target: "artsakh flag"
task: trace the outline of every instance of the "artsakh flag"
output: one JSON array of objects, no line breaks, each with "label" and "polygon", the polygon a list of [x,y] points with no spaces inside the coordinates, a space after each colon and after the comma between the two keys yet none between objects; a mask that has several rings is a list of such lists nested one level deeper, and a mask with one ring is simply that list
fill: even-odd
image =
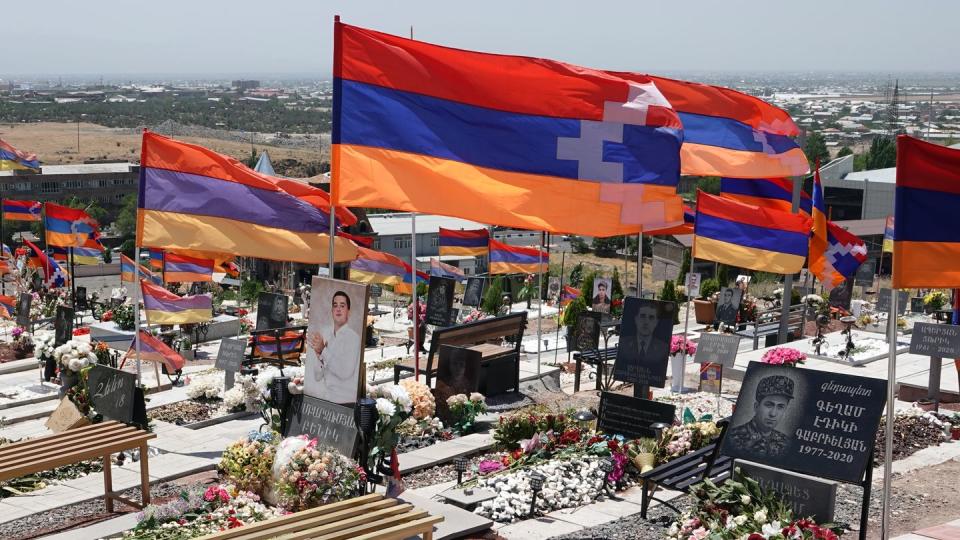
[{"label": "artsakh flag", "polygon": [[47,286],[51,288],[56,288],[66,286],[69,280],[69,276],[53,258],[49,257],[37,246],[28,240],[24,239],[23,241],[35,254],[29,261],[31,265],[43,270],[44,274],[44,281]]},{"label": "artsakh flag", "polygon": [[212,317],[212,296],[208,294],[181,297],[167,290],[161,286],[153,284],[145,280],[141,280],[141,287],[143,295],[144,310],[148,324],[182,324],[208,322]]},{"label": "artsakh flag", "polygon": [[44,222],[46,241],[49,246],[70,247],[82,247],[87,243],[92,234],[96,238],[99,234],[98,223],[83,210],[45,202]]},{"label": "artsakh flag", "polygon": [[826,214],[822,185],[820,180],[819,163],[814,175],[812,210],[813,227],[809,247],[809,270],[829,290],[839,285],[845,280],[853,276],[857,269],[867,258],[866,245],[861,239],[829,221]]},{"label": "artsakh flag", "polygon": [[[121,272],[121,282],[127,282],[136,283],[136,263],[131,259],[122,253],[120,258]],[[156,284],[162,284],[160,277],[142,265],[140,265],[140,274],[141,278],[145,278],[150,280]]]},{"label": "artsakh flag", "polygon": [[675,226],[662,229],[658,229],[644,232],[644,234],[652,236],[666,236],[671,235],[675,236],[680,235],[690,235],[694,233],[695,219],[695,211],[686,204],[684,204],[684,223],[680,225]]},{"label": "artsakh flag", "polygon": [[489,233],[487,229],[467,230],[458,230],[446,229],[441,227],[439,230],[438,242],[440,255],[455,255],[482,256],[487,255],[488,251]]},{"label": "artsakh flag", "polygon": [[32,153],[28,154],[17,149],[2,139],[0,139],[0,170],[38,170],[40,165],[36,155]]},{"label": "artsakh flag", "polygon": [[897,137],[897,150],[892,288],[960,288],[960,229],[957,225],[956,209],[960,208],[960,151],[903,135]]},{"label": "artsakh flag", "polygon": [[4,199],[2,202],[3,218],[10,221],[41,221],[42,202],[37,201],[24,201]]}]

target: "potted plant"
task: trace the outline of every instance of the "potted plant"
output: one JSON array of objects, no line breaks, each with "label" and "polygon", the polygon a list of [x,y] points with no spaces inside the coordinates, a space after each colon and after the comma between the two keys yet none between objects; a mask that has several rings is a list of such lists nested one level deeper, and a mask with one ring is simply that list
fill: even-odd
[{"label": "potted plant", "polygon": [[948,301],[947,295],[941,291],[933,291],[924,296],[924,306],[926,314],[934,313],[944,307]]},{"label": "potted plant", "polygon": [[702,281],[700,291],[702,299],[696,299],[693,301],[695,313],[695,319],[697,323],[706,324],[713,324],[715,317],[716,303],[710,300],[710,297],[719,290],[719,282],[713,278]]},{"label": "potted plant", "polygon": [[573,350],[572,348],[575,342],[575,328],[580,314],[587,310],[586,298],[582,294],[577,297],[563,310],[561,323],[566,327],[566,340],[568,352]]}]

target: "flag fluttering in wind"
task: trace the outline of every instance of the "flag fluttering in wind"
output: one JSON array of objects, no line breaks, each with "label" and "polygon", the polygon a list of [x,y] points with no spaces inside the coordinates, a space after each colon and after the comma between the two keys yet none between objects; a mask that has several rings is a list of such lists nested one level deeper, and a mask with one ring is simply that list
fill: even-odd
[{"label": "flag fluttering in wind", "polygon": [[561,293],[560,302],[560,306],[566,306],[574,300],[581,295],[581,291],[571,286],[565,285]]},{"label": "flag fluttering in wind", "polygon": [[148,259],[148,263],[150,268],[159,272],[162,272],[164,267],[164,250],[157,248],[150,248],[148,251],[149,256]]},{"label": "flag fluttering in wind", "polygon": [[[323,191],[294,181],[265,176],[250,169],[234,159],[201,147],[145,132],[142,143],[137,237],[139,246],[160,247],[181,252],[188,250],[318,264],[327,263],[329,242],[329,214],[320,209]],[[334,238],[335,260],[340,263],[353,260],[357,253],[355,245],[344,238]]]},{"label": "flag fluttering in wind", "polygon": [[17,300],[15,296],[0,295],[0,318],[8,319],[12,318],[16,308]]},{"label": "flag fluttering in wind", "polygon": [[[127,282],[136,283],[136,262],[122,253],[120,257],[121,278],[121,282]],[[140,265],[140,273],[141,279],[147,279],[157,284],[161,284],[161,278],[153,272],[142,265]]]},{"label": "flag fluttering in wind", "polygon": [[648,231],[644,231],[644,234],[652,236],[666,236],[671,235],[675,236],[682,235],[690,235],[694,233],[695,219],[695,210],[694,210],[684,203],[684,220],[683,224],[661,229],[657,229]]},{"label": "flag fluttering in wind", "polygon": [[141,280],[141,287],[143,295],[144,310],[148,324],[182,324],[206,322],[212,318],[212,296],[208,294],[181,297],[158,285],[153,284],[145,280]]},{"label": "flag fluttering in wind", "polygon": [[802,268],[807,255],[811,225],[811,218],[801,215],[748,205],[733,200],[698,192],[697,209],[693,248],[693,257],[754,270],[785,274],[794,274]]},{"label": "flag fluttering in wind", "polygon": [[[102,250],[88,247],[74,247],[73,250],[74,263],[80,265],[96,265],[102,263]],[[69,252],[71,248],[51,246],[52,257],[59,262],[69,262]]]},{"label": "flag fluttering in wind", "polygon": [[46,241],[49,246],[70,247],[81,247],[86,245],[91,236],[95,238],[99,235],[98,223],[88,213],[83,210],[46,202],[44,213],[44,224]]},{"label": "flag fluttering in wind", "polygon": [[895,225],[894,216],[891,215],[886,217],[882,247],[882,252],[887,253],[893,253],[894,245],[894,231]]},{"label": "flag fluttering in wind", "polygon": [[166,252],[163,256],[163,271],[162,275],[164,282],[168,283],[181,282],[208,282],[212,281],[212,275],[215,262],[213,259],[205,259],[193,257],[172,252]]},{"label": "flag fluttering in wind", "polygon": [[350,262],[350,280],[362,283],[377,283],[395,285],[402,283],[405,275],[409,275],[410,265],[394,255],[361,247],[358,250],[358,258]]},{"label": "flag fluttering in wind", "polygon": [[34,255],[29,258],[29,262],[32,266],[42,269],[44,276],[44,283],[51,288],[57,288],[66,286],[69,280],[68,275],[56,261],[50,257],[34,244],[28,240],[23,239],[24,244],[28,246],[33,251]]},{"label": "flag fluttering in wind", "polygon": [[[792,213],[792,200],[793,180],[786,178],[758,179],[726,178],[721,178],[721,196],[751,205],[779,210]],[[801,191],[799,212],[808,216],[812,216],[812,197],[805,192]]]},{"label": "flag fluttering in wind", "polygon": [[960,150],[929,143],[901,134],[897,139],[894,246],[892,288],[953,288],[960,287],[960,234],[955,209],[960,208]]},{"label": "flag fluttering in wind", "polygon": [[42,217],[41,213],[43,205],[38,201],[15,200],[5,199],[2,201],[3,219],[11,221],[40,221]]},{"label": "flag fluttering in wind", "polygon": [[23,152],[17,149],[5,141],[0,138],[0,170],[38,170],[40,165],[36,155]]},{"label": "flag fluttering in wind", "polygon": [[530,229],[604,236],[638,232],[643,228],[668,226],[682,222],[682,210],[676,192],[680,171],[680,147],[683,139],[678,116],[650,77],[636,74],[616,74],[543,59],[457,50],[337,23],[335,29],[334,85],[332,190],[336,205],[384,208],[458,216],[480,222]]},{"label": "flag fluttering in wind", "polygon": [[828,290],[840,285],[844,280],[853,276],[858,268],[867,258],[866,244],[858,237],[836,225],[827,219],[822,186],[818,167],[814,174],[812,206],[812,219],[813,223],[812,234],[809,241],[809,270],[823,285]]},{"label": "flag fluttering in wind", "polygon": [[439,255],[452,255],[485,256],[488,251],[489,233],[487,229],[467,230],[457,230],[447,229],[440,227],[438,240],[439,248]]},{"label": "flag fluttering in wind", "polygon": [[444,263],[437,258],[431,258],[431,265],[430,276],[436,276],[450,278],[456,281],[464,281],[466,277],[463,271],[457,267],[449,264]]},{"label": "flag fluttering in wind", "polygon": [[490,253],[489,274],[504,274],[517,273],[534,274],[542,271],[546,273],[549,263],[549,254],[534,247],[513,246],[490,239]]},{"label": "flag fluttering in wind", "polygon": [[166,367],[167,373],[172,374],[183,368],[185,364],[185,360],[181,355],[154,336],[145,330],[141,329],[137,334],[124,358],[124,363],[128,360],[134,360],[136,357],[136,340],[140,339],[140,357],[142,361],[154,362],[162,364]]}]

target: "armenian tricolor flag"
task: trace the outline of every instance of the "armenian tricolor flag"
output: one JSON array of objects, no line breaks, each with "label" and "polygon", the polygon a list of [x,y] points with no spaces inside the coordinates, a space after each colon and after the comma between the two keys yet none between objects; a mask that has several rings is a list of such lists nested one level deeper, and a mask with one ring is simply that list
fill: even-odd
[{"label": "armenian tricolor flag", "polygon": [[[74,247],[73,252],[74,264],[83,265],[96,265],[102,262],[101,254],[103,250],[87,247]],[[70,248],[55,246],[51,247],[52,256],[56,261],[69,263],[69,254]]]},{"label": "armenian tricolor flag", "polygon": [[439,255],[454,255],[483,256],[487,255],[488,249],[489,233],[487,229],[469,230],[455,230],[439,228]]},{"label": "armenian tricolor flag", "polygon": [[29,258],[29,265],[42,269],[44,273],[44,281],[49,288],[54,288],[66,286],[69,280],[68,275],[53,258],[49,257],[37,246],[28,240],[24,239],[23,241],[33,252],[35,255]]},{"label": "armenian tricolor flag", "polygon": [[809,260],[808,265],[811,273],[829,290],[839,285],[846,279],[852,276],[867,257],[866,245],[861,239],[829,221],[826,214],[822,185],[820,179],[818,167],[814,175],[812,210],[813,230],[809,242]]},{"label": "armenian tricolor flag", "polygon": [[269,334],[262,334],[258,335],[253,338],[254,348],[254,356],[258,357],[277,358],[281,357],[278,353],[278,349],[282,353],[282,359],[287,360],[295,360],[295,356],[303,349],[303,333],[295,331],[287,331],[280,338],[279,346],[278,347],[276,336]]},{"label": "armenian tricolor flag", "polygon": [[212,318],[212,296],[208,294],[181,297],[168,291],[161,286],[153,284],[145,280],[141,280],[141,287],[143,294],[144,310],[148,324],[181,324],[207,322]]},{"label": "armenian tricolor flag", "polygon": [[[185,360],[181,355],[154,336],[141,328],[137,335],[140,342],[140,358],[144,361],[160,363],[164,365],[168,373],[172,374],[183,368],[185,364]],[[136,357],[136,339],[131,342],[131,346],[124,358],[124,363],[128,360],[134,360]]]},{"label": "armenian tricolor flag", "polygon": [[164,252],[162,249],[154,248],[150,248],[148,251],[148,263],[150,268],[158,272],[162,272],[164,267]]},{"label": "armenian tricolor flag", "polygon": [[[400,294],[413,295],[412,278],[409,265],[408,264],[407,270],[403,277],[403,281],[394,285],[394,292]],[[426,273],[418,270],[416,273],[416,280],[417,284],[429,282],[429,275]]]},{"label": "armenian tricolor flag", "polygon": [[[120,258],[121,272],[121,282],[136,282],[136,262],[125,255],[121,254]],[[142,278],[146,278],[156,283],[160,283],[160,277],[142,265],[140,265],[140,274]]]},{"label": "armenian tricolor flag", "polygon": [[[541,271],[546,272],[549,264],[549,255],[545,252],[529,247],[513,246],[490,239],[490,254],[489,273],[494,274],[502,274],[519,273],[534,274]],[[538,260],[542,261],[542,265],[538,266]]]},{"label": "armenian tricolor flag", "polygon": [[17,302],[17,298],[13,296],[0,295],[0,317],[7,319],[11,318],[15,312]]},{"label": "armenian tricolor flag", "polygon": [[405,276],[409,276],[410,265],[393,255],[359,246],[357,259],[350,263],[350,280],[362,283],[379,283],[393,285],[401,284]]},{"label": "armenian tricolor flag", "polygon": [[886,218],[882,246],[882,252],[886,252],[893,253],[894,245],[894,216],[889,216]]},{"label": "armenian tricolor flag", "polygon": [[573,287],[565,285],[561,293],[560,300],[560,306],[566,306],[574,300],[581,295],[581,291]]},{"label": "armenian tricolor flag", "polygon": [[207,282],[212,281],[212,274],[215,261],[212,259],[203,259],[179,254],[171,252],[166,252],[163,257],[163,271],[162,275],[164,282],[168,283],[175,282]]},{"label": "armenian tricolor flag", "polygon": [[707,194],[701,191],[698,196],[693,248],[693,257],[754,270],[785,274],[794,274],[802,268],[807,255],[811,224],[810,218],[802,215],[748,205],[724,198]]},{"label": "armenian tricolor flag", "polygon": [[40,168],[39,162],[35,154],[28,154],[17,149],[5,141],[0,138],[0,170],[36,170]]},{"label": "armenian tricolor flag", "polygon": [[374,240],[372,236],[363,236],[355,235],[345,232],[341,230],[337,230],[335,233],[337,236],[341,236],[348,239],[352,241],[358,245],[367,248],[372,248]]},{"label": "armenian tricolor flag", "polygon": [[383,208],[458,216],[480,222],[534,230],[604,236],[639,232],[642,228],[663,227],[682,222],[682,205],[676,193],[680,170],[680,148],[683,141],[680,119],[651,76],[613,73],[537,58],[480,53],[439,46],[335,22],[332,191],[336,205]]},{"label": "armenian tricolor flag", "polygon": [[98,223],[84,211],[52,203],[45,203],[44,222],[46,241],[49,246],[70,247],[80,247],[85,245],[90,237],[98,234]]},{"label": "armenian tricolor flag", "polygon": [[[329,213],[318,207],[322,200],[317,188],[260,174],[231,158],[196,145],[181,142],[144,131],[142,142],[137,236],[139,245],[180,251],[187,250],[212,252],[324,265],[328,258],[329,236]],[[356,247],[348,239],[334,238],[335,260],[342,263],[356,258]]]},{"label": "armenian tricolor flag", "polygon": [[[721,195],[728,198],[750,205],[780,210],[786,212],[792,212],[792,199],[793,181],[787,178],[757,179],[727,178],[721,178]],[[799,213],[812,216],[812,200],[810,195],[801,190]]]},{"label": "armenian tricolor flag", "polygon": [[41,221],[42,202],[37,201],[25,201],[4,199],[2,202],[3,219],[11,221]]},{"label": "armenian tricolor flag", "polygon": [[953,288],[960,287],[960,234],[955,209],[960,208],[960,151],[926,142],[901,134],[897,139],[894,246],[892,288]]},{"label": "armenian tricolor flag", "polygon": [[436,258],[431,258],[431,264],[430,275],[449,278],[453,279],[459,282],[466,279],[465,275],[462,270],[455,266],[444,263]]}]

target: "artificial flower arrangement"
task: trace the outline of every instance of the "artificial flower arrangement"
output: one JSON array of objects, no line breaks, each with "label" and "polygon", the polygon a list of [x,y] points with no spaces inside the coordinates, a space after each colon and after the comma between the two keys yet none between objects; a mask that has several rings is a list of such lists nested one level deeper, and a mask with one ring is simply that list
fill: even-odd
[{"label": "artificial flower arrangement", "polygon": [[714,421],[707,420],[686,422],[680,425],[671,426],[663,431],[658,445],[656,463],[664,463],[673,460],[705,447],[719,435],[720,430]]},{"label": "artificial flower arrangement", "polygon": [[90,327],[80,327],[82,328],[77,328],[72,331],[72,335],[76,337],[87,335],[89,335],[91,331]]},{"label": "artificial flower arrangement", "polygon": [[762,363],[774,365],[782,365],[795,367],[805,362],[807,358],[806,354],[796,349],[787,347],[776,347],[765,352],[761,359]]},{"label": "artificial flower arrangement", "polygon": [[[417,301],[418,309],[418,315],[417,319],[419,324],[423,324],[426,318],[426,303],[421,299]],[[407,307],[407,316],[409,321],[413,321],[413,303],[411,302]]]},{"label": "artificial flower arrangement", "polygon": [[399,385],[380,385],[370,389],[368,396],[376,401],[376,408],[378,413],[373,444],[371,450],[371,457],[378,457],[382,459],[391,454],[399,442],[400,434],[396,429],[411,416],[414,410],[413,401],[405,388]]},{"label": "artificial flower arrangement", "polygon": [[12,346],[15,356],[20,359],[25,358],[34,352],[34,343],[29,333],[24,328],[17,326],[10,332],[13,339]]},{"label": "artificial flower arrangement", "polygon": [[474,308],[469,314],[464,317],[463,322],[464,324],[477,321],[483,319],[486,315],[481,311]]},{"label": "artificial flower arrangement", "polygon": [[220,395],[221,389],[219,384],[211,380],[197,380],[195,379],[190,381],[186,391],[188,398],[199,401],[210,401],[220,399]]},{"label": "artificial flower arrangement", "polygon": [[447,399],[447,405],[451,415],[453,423],[452,428],[456,433],[462,434],[469,433],[475,426],[476,417],[487,410],[484,395],[474,392],[468,396],[464,394],[458,394],[451,396]]},{"label": "artificial flower arrangement", "polygon": [[837,540],[843,530],[831,524],[819,525],[811,519],[796,519],[789,507],[774,494],[765,494],[756,481],[743,476],[741,481],[728,480],[719,486],[707,481],[692,488],[690,493],[694,500],[693,508],[681,514],[668,530],[667,539],[672,540]]},{"label": "artificial flower arrangement", "polygon": [[400,381],[400,386],[405,389],[411,400],[413,408],[412,414],[414,418],[418,420],[425,420],[435,415],[436,405],[435,399],[430,389],[427,385],[412,378],[408,378]]},{"label": "artificial flower arrangement", "polygon": [[933,291],[925,295],[923,298],[924,305],[932,311],[936,311],[939,310],[949,302],[948,296],[942,291]]},{"label": "artificial flower arrangement", "polygon": [[135,316],[132,304],[124,303],[115,307],[110,310],[111,316],[110,320],[111,320],[122,330],[134,330],[135,326]]},{"label": "artificial flower arrangement", "polygon": [[66,369],[74,373],[78,373],[84,368],[97,363],[97,358],[93,351],[93,348],[89,342],[74,340],[70,340],[65,343],[55,348],[53,352],[53,356],[62,370]]},{"label": "artificial flower arrangement", "polygon": [[[252,409],[256,412],[260,412],[270,423],[273,431],[280,431],[281,421],[278,404],[274,402],[271,389],[274,379],[281,376],[280,368],[270,367],[265,369],[261,369],[255,381],[256,391],[250,403]],[[288,389],[291,393],[302,393],[302,384],[305,368],[297,366],[284,368],[283,376],[289,378]],[[272,409],[273,413],[268,416],[267,411]],[[299,380],[300,384],[295,383]]]},{"label": "artificial flower arrangement", "polygon": [[226,481],[236,486],[239,490],[253,492],[263,497],[267,491],[272,490],[272,469],[280,438],[276,432],[262,433],[252,429],[246,437],[233,443],[226,448],[218,465],[218,471]]},{"label": "artificial flower arrangement", "polygon": [[355,462],[332,449],[318,444],[316,439],[309,439],[303,435],[283,440],[280,445],[274,467],[278,502],[282,508],[291,511],[298,511],[346,499],[353,496],[358,492],[361,483],[366,481],[365,473]]},{"label": "artificial flower arrangement", "polygon": [[513,450],[518,448],[521,440],[528,439],[536,433],[541,433],[549,431],[558,432],[564,432],[570,427],[575,427],[576,422],[572,416],[575,410],[569,409],[559,412],[553,412],[541,405],[530,409],[513,412],[500,417],[494,431],[494,439],[500,449]]},{"label": "artificial flower arrangement", "polygon": [[112,361],[112,352],[109,346],[105,342],[99,341],[93,346],[93,351],[98,363],[102,365],[111,365]]},{"label": "artificial flower arrangement", "polygon": [[34,354],[37,359],[41,361],[45,361],[50,358],[54,358],[54,350],[55,334],[51,333],[46,333],[44,334],[36,334],[33,336],[34,350]]},{"label": "artificial flower arrangement", "polygon": [[228,412],[239,412],[247,410],[254,410],[259,393],[254,377],[249,375],[240,375],[235,384],[231,389],[224,392],[223,399],[223,403]]},{"label": "artificial flower arrangement", "polygon": [[696,352],[697,344],[688,338],[686,338],[682,335],[677,334],[671,337],[670,350],[671,355],[683,352],[689,356],[693,356]]},{"label": "artificial flower arrangement", "polygon": [[277,517],[283,514],[282,509],[266,507],[256,494],[238,489],[234,485],[222,484],[205,487],[196,485],[181,492],[179,498],[161,505],[149,505],[137,515],[137,525],[131,530],[123,533],[123,538],[134,540],[180,540],[197,537],[243,526]]}]

